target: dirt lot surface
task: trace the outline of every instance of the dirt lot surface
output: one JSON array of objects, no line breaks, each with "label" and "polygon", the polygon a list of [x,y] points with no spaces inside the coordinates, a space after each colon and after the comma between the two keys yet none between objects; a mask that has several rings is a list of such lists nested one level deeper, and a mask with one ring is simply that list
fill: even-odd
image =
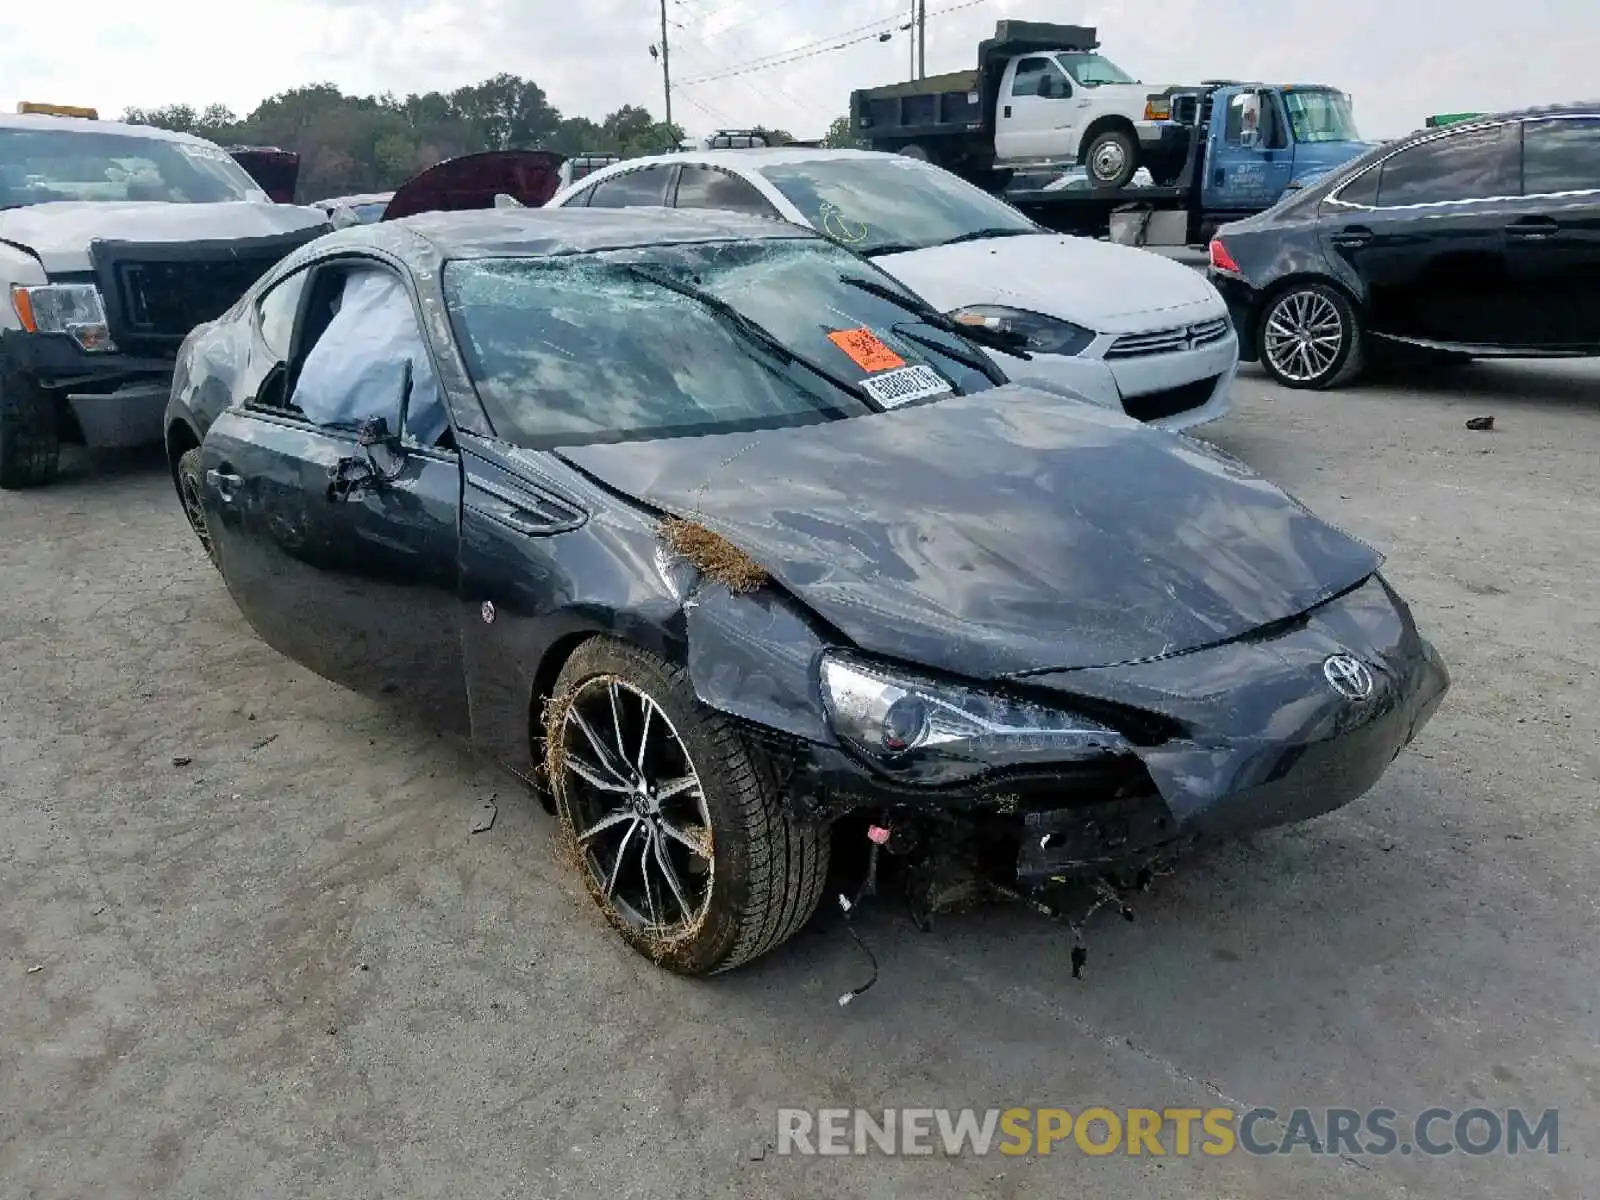
[{"label": "dirt lot surface", "polygon": [[[1062,932],[1028,913],[998,907],[944,920],[922,935],[895,911],[865,912],[860,925],[884,968],[878,988],[845,1009],[835,998],[863,978],[864,960],[836,921],[817,921],[779,953],[717,982],[687,982],[655,970],[610,934],[553,850],[553,821],[497,769],[282,660],[255,640],[190,537],[159,463],[83,469],[49,490],[0,496],[0,1197],[608,1197],[1067,1197],[1593,1197],[1600,1193],[1600,1036],[1595,865],[1600,797],[1600,369],[1498,364],[1323,397],[1286,393],[1247,373],[1233,415],[1206,434],[1378,548],[1455,674],[1446,708],[1366,799],[1319,821],[1206,855],[1159,883],[1132,924],[1096,920],[1088,977],[1072,981]],[[778,1106],[1032,1106],[1276,1107],[1560,1109],[1560,1155],[1132,1157],[790,1158],[775,1153]],[[499,797],[493,829],[470,832],[489,797]],[[1491,413],[1495,432],[1469,432],[1466,419]]]}]

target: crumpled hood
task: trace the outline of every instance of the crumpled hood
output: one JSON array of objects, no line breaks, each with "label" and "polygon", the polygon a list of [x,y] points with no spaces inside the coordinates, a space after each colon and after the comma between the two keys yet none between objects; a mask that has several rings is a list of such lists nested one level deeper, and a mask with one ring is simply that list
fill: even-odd
[{"label": "crumpled hood", "polygon": [[563,448],[559,455],[614,489],[718,532],[756,559],[790,592],[863,650],[975,678],[1124,663],[1223,642],[1302,612],[1367,578],[1382,561],[1372,549],[1322,521],[1243,467],[1184,439],[1018,384],[885,414],[767,432]]},{"label": "crumpled hood", "polygon": [[149,202],[56,202],[0,211],[0,241],[12,243],[38,256],[48,274],[91,271],[90,243],[97,240],[161,243],[207,242],[270,237],[327,225],[327,216],[314,208],[246,201],[208,204]]},{"label": "crumpled hood", "polygon": [[1201,272],[1146,250],[1086,238],[1049,234],[993,238],[875,257],[873,261],[943,311],[970,304],[1006,304],[1069,320],[1103,332],[1135,332],[1173,322],[1160,314],[1204,304],[1223,312],[1222,299]]}]

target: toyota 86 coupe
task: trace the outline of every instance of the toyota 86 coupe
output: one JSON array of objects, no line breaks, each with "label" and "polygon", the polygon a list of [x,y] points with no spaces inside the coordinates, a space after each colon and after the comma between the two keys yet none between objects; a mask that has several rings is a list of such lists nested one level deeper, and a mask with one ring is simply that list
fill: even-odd
[{"label": "toyota 86 coupe", "polygon": [[1071,396],[1008,382],[992,355],[1019,353],[1003,332],[953,322],[867,262],[804,228],[726,211],[512,210],[426,214],[331,232],[287,257],[182,347],[166,426],[174,480],[187,517],[241,611],[265,642],[331,680],[408,707],[520,773],[547,802],[598,909],[632,946],[669,970],[706,975],[743,964],[794,935],[817,906],[838,836],[865,823],[874,843],[915,863],[957,858],[1019,896],[1144,865],[1209,841],[1324,814],[1363,795],[1436,710],[1449,684],[1446,668],[1380,570],[1381,557],[1222,453]]}]

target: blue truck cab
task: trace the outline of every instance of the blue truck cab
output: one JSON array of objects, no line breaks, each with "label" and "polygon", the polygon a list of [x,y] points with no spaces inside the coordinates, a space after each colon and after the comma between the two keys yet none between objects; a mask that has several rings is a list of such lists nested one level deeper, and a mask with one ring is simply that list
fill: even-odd
[{"label": "blue truck cab", "polygon": [[1170,186],[1132,186],[1111,190],[1092,187],[1087,180],[1017,181],[1003,191],[1007,200],[1043,225],[1064,232],[1101,234],[1142,246],[1203,244],[1215,226],[1269,209],[1278,199],[1376,146],[1360,138],[1348,95],[1333,87],[1316,84],[1269,84],[1231,80],[1207,80],[1198,85],[1179,85],[1147,96],[1146,116],[1159,126],[1162,152],[1184,164]]},{"label": "blue truck cab", "polygon": [[1333,87],[1313,84],[1228,84],[1211,92],[1209,108],[1209,125],[1206,130],[1203,175],[1199,181],[1200,207],[1208,213],[1261,211],[1273,205],[1283,194],[1371,149],[1375,143],[1362,140],[1356,128],[1349,96]]}]

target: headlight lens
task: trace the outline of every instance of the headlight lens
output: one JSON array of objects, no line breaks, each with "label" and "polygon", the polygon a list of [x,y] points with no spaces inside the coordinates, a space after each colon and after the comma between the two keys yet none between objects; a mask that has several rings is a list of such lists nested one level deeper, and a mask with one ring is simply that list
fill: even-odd
[{"label": "headlight lens", "polygon": [[97,286],[90,284],[48,284],[32,286],[14,285],[11,290],[12,304],[24,329],[31,333],[65,334],[72,337],[86,352],[103,352],[116,350],[110,336],[103,301]]},{"label": "headlight lens", "polygon": [[946,314],[958,323],[980,326],[1013,337],[1029,351],[1048,354],[1065,355],[1078,355],[1093,342],[1096,336],[1094,332],[1064,320],[1010,307],[977,305],[959,308]]},{"label": "headlight lens", "polygon": [[927,783],[955,782],[993,769],[1094,759],[1129,752],[1130,746],[1116,730],[1080,715],[919,677],[832,652],[823,658],[821,669],[822,696],[832,728],[849,745],[900,776]]}]

